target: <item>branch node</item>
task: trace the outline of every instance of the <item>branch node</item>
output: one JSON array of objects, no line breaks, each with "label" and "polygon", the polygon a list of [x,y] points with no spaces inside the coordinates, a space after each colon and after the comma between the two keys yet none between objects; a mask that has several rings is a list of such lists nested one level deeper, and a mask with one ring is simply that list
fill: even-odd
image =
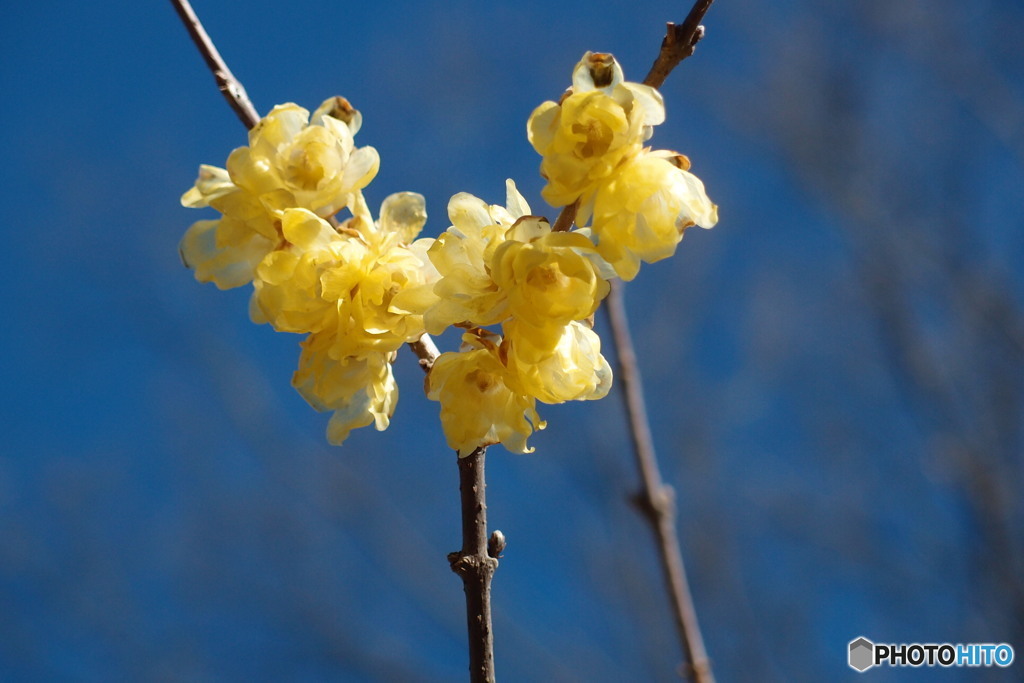
[{"label": "branch node", "polygon": [[657,512],[662,517],[674,518],[676,511],[676,497],[674,489],[671,485],[665,484],[659,489],[653,493],[651,502],[652,506]]},{"label": "branch node", "polygon": [[677,25],[671,22],[667,24],[666,34],[663,40],[659,54],[643,83],[656,88],[661,86],[669,74],[679,63],[693,54],[696,44],[704,37],[705,31],[700,22],[712,4],[713,0],[697,0],[693,7],[682,24]]},{"label": "branch node", "polygon": [[462,516],[463,543],[461,551],[449,553],[448,558],[452,571],[461,577],[466,597],[466,603],[471,683],[494,681],[493,640],[491,626],[490,586],[499,561],[488,553],[496,537],[504,538],[500,531],[492,534],[489,542],[487,530],[485,486],[485,447],[479,447],[466,456],[458,459]]}]

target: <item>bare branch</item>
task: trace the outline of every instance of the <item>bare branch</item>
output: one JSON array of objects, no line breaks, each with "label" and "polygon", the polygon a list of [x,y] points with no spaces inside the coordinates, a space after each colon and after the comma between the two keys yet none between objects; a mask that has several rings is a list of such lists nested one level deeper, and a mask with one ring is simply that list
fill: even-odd
[{"label": "bare branch", "polygon": [[188,0],[171,0],[171,2],[214,76],[219,89],[241,121],[249,129],[253,128],[258,122],[260,118],[240,81],[236,79],[222,58],[191,6]]},{"label": "bare branch", "polygon": [[642,381],[629,329],[623,294],[624,284],[614,279],[605,306],[612,330],[619,365],[618,379],[623,392],[637,464],[642,477],[643,489],[637,500],[656,534],[662,567],[667,581],[674,612],[690,676],[699,683],[713,683],[714,679],[704,645],[687,579],[675,522],[676,514],[675,493],[671,486],[665,484],[660,474],[643,395]]},{"label": "bare branch", "polygon": [[497,531],[488,540],[484,470],[486,447],[480,447],[459,461],[463,545],[461,550],[448,555],[452,570],[462,578],[466,597],[467,620],[470,660],[470,679],[472,683],[492,683],[495,679],[490,594],[491,580],[498,565],[497,557],[505,545],[504,535]]},{"label": "bare branch", "polygon": [[696,45],[704,37],[704,27],[699,24],[714,0],[697,0],[681,26],[668,22],[666,36],[663,40],[660,52],[643,83],[656,88],[660,87],[674,68],[683,60],[693,55]]}]

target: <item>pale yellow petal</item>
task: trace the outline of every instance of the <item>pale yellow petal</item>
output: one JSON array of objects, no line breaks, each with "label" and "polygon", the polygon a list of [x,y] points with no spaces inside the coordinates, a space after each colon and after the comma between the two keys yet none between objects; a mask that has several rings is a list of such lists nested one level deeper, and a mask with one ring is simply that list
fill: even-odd
[{"label": "pale yellow petal", "polygon": [[380,229],[386,233],[397,233],[402,243],[412,243],[425,225],[427,218],[425,206],[425,199],[421,194],[410,192],[400,192],[388,196],[381,205],[380,212]]}]

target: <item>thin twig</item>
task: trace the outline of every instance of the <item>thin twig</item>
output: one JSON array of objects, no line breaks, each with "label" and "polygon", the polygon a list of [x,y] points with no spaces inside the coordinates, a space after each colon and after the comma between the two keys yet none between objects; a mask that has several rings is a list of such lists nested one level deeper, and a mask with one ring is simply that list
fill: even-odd
[{"label": "thin twig", "polygon": [[668,22],[666,36],[663,40],[660,52],[643,83],[656,88],[660,87],[674,68],[683,60],[693,55],[696,45],[704,37],[704,27],[699,24],[714,0],[698,0],[693,7],[682,24],[678,25]]},{"label": "thin twig", "polygon": [[624,284],[614,279],[605,306],[609,319],[619,365],[618,379],[623,391],[637,464],[642,477],[643,489],[637,501],[657,536],[660,558],[672,601],[674,614],[688,665],[688,673],[699,683],[713,683],[714,679],[704,645],[687,579],[676,527],[676,507],[674,490],[662,480],[657,460],[643,396],[643,387],[627,319],[623,294]]},{"label": "thin twig", "polygon": [[495,680],[490,595],[491,580],[498,565],[497,559],[504,547],[504,536],[496,530],[488,539],[484,471],[486,448],[481,447],[459,460],[463,544],[461,550],[448,555],[452,570],[462,578],[466,596],[470,681],[474,683],[491,683]]},{"label": "thin twig", "polygon": [[243,124],[250,130],[258,123],[260,118],[240,81],[236,79],[220,55],[191,6],[188,0],[170,0],[215,78],[220,91]]}]

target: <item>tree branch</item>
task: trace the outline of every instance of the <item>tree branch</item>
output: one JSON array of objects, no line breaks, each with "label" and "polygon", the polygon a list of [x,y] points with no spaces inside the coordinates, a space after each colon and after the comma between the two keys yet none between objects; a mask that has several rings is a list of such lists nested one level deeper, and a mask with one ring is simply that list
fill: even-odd
[{"label": "tree branch", "polygon": [[682,24],[677,26],[669,21],[666,36],[663,40],[660,52],[643,83],[656,88],[660,87],[674,68],[683,60],[693,55],[696,45],[704,37],[704,27],[699,24],[714,0],[698,0],[693,7]]},{"label": "tree branch", "polygon": [[687,579],[675,523],[676,513],[675,494],[673,488],[663,482],[659,469],[643,396],[642,382],[630,333],[623,295],[624,284],[613,279],[605,307],[611,325],[619,366],[618,379],[623,392],[637,464],[642,477],[643,489],[636,499],[652,526],[658,541],[659,554],[669,590],[683,651],[688,663],[688,675],[699,683],[713,683],[714,679],[704,645]]},{"label": "tree branch", "polygon": [[429,372],[432,367],[434,362],[440,354],[438,349],[432,338],[425,333],[416,341],[408,343],[408,346],[419,359],[419,364],[425,372]]},{"label": "tree branch", "polygon": [[470,660],[470,679],[472,683],[491,683],[495,680],[490,595],[491,580],[498,565],[498,559],[505,544],[504,536],[497,530],[488,540],[484,470],[486,447],[481,447],[459,460],[463,544],[461,550],[448,555],[452,570],[462,578],[466,597],[467,623]]},{"label": "tree branch", "polygon": [[[609,319],[619,363],[619,378],[627,411],[637,464],[643,481],[643,491],[637,498],[657,537],[660,557],[672,601],[683,651],[688,663],[688,674],[699,683],[713,683],[714,679],[704,645],[687,579],[675,522],[677,512],[674,489],[663,482],[659,469],[643,396],[642,381],[629,328],[623,293],[624,284],[617,280],[611,282],[611,290],[605,306]],[[677,26],[670,22],[658,56],[643,83],[653,87],[660,87],[674,68],[682,61],[693,55],[697,43],[704,37],[704,27],[699,24],[714,0],[697,0],[682,25]]]},{"label": "tree branch", "polygon": [[243,124],[249,129],[253,128],[258,122],[260,118],[240,81],[236,79],[220,55],[191,6],[188,0],[170,0],[216,80],[218,88]]}]

